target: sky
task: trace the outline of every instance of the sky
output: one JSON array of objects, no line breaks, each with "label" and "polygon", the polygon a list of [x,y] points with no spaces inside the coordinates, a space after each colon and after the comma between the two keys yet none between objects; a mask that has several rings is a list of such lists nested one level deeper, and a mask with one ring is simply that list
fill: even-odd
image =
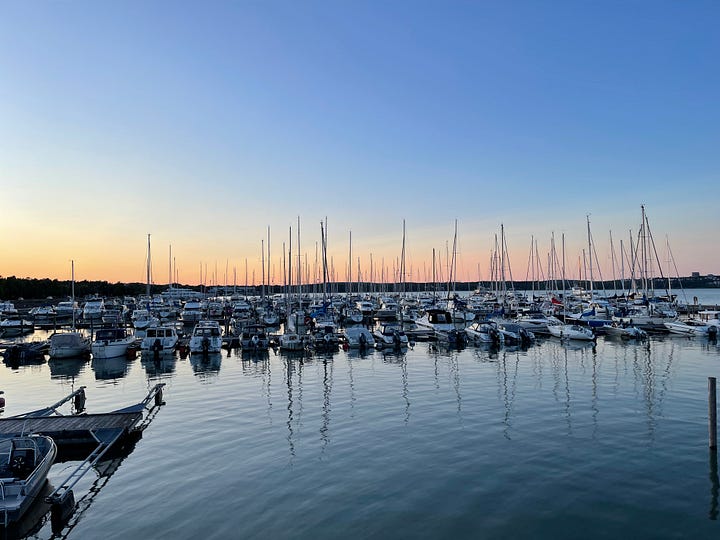
[{"label": "sky", "polygon": [[352,233],[352,279],[369,278],[371,256],[375,281],[399,265],[405,224],[406,280],[430,280],[435,249],[437,276],[446,276],[457,224],[457,278],[463,280],[488,279],[495,240],[503,227],[513,278],[531,277],[530,246],[534,240],[545,276],[553,234],[558,255],[564,235],[567,277],[576,277],[588,257],[588,220],[597,255],[595,273],[609,279],[621,273],[620,241],[628,253],[631,235],[636,239],[644,204],[664,275],[720,274],[718,195],[720,172],[720,3],[696,1],[302,1],[0,1],[0,276],[69,278],[72,259],[77,279],[145,282],[147,235],[151,234],[153,283],[167,283],[171,273],[183,284],[246,282],[260,283],[262,254],[270,231],[270,272],[273,283],[283,283],[283,243],[297,258],[297,222],[303,268],[316,275],[322,221],[327,219],[327,258],[337,280],[347,280]]}]

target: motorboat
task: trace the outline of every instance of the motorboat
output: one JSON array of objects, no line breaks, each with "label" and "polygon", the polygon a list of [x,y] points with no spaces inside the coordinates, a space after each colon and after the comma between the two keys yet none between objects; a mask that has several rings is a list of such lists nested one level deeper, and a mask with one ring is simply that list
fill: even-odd
[{"label": "motorboat", "polygon": [[46,484],[48,472],[54,462],[57,455],[57,447],[52,438],[40,435],[31,435],[0,439],[0,518],[4,526],[19,520],[37,498],[40,491]]},{"label": "motorboat", "polygon": [[408,346],[409,342],[407,335],[405,333],[397,323],[385,323],[378,326],[373,333],[377,347],[384,347],[386,346],[399,348]]},{"label": "motorboat", "polygon": [[50,305],[45,306],[39,306],[31,309],[29,313],[32,316],[33,322],[36,326],[49,326],[54,324],[58,318],[54,306]]},{"label": "motorboat", "polygon": [[0,301],[0,318],[16,318],[19,316],[19,312],[13,303],[9,301]]},{"label": "motorboat", "polygon": [[503,334],[505,344],[512,344],[527,345],[535,340],[535,335],[530,331],[526,329],[522,326],[516,323],[508,322],[497,322],[498,331]]},{"label": "motorboat", "polygon": [[683,321],[679,320],[669,321],[663,323],[665,327],[670,333],[691,336],[717,336],[718,332],[718,326],[701,321],[697,319],[688,319]]},{"label": "motorboat", "polygon": [[240,334],[240,343],[243,350],[265,350],[269,348],[269,340],[265,325],[259,324],[247,324],[242,330]]},{"label": "motorboat", "polygon": [[548,325],[562,322],[555,317],[549,316],[541,312],[531,312],[518,316],[515,321],[515,322],[524,328],[536,334],[549,334]]},{"label": "motorboat", "polygon": [[55,315],[57,320],[70,320],[74,318],[79,316],[81,312],[76,301],[60,301],[55,308]]},{"label": "motorboat", "polygon": [[134,343],[135,337],[124,328],[110,328],[108,329],[101,329],[96,332],[94,341],[92,342],[91,349],[92,355],[94,359],[104,359],[126,356],[129,347]]},{"label": "motorboat", "polygon": [[435,330],[435,339],[440,342],[453,346],[462,346],[466,345],[468,341],[468,337],[464,329],[456,329],[446,330]]},{"label": "motorboat", "polygon": [[171,326],[163,326],[156,325],[147,327],[144,338],[142,340],[140,346],[142,352],[151,352],[154,354],[166,354],[174,352],[178,342],[178,335],[176,329]]},{"label": "motorboat", "polygon": [[305,339],[295,332],[287,332],[279,335],[279,348],[284,351],[299,351],[304,350],[305,346]]},{"label": "motorboat", "polygon": [[623,339],[633,339],[642,340],[647,338],[648,336],[647,332],[638,327],[613,323],[613,324],[604,326],[603,329],[607,334],[609,336],[619,337]]},{"label": "motorboat", "polygon": [[159,322],[158,318],[152,315],[150,310],[144,309],[136,309],[133,313],[131,317],[131,321],[133,326],[136,330],[145,330],[152,326],[156,326]]},{"label": "motorboat", "polygon": [[91,350],[91,339],[80,332],[73,331],[71,332],[64,332],[52,334],[49,339],[49,354],[50,358],[58,359],[69,358],[75,358],[85,356],[89,354]]},{"label": "motorboat", "polygon": [[370,348],[375,346],[375,340],[372,333],[366,328],[362,326],[351,326],[346,328],[342,331],[342,335],[349,348],[360,349]]},{"label": "motorboat", "polygon": [[492,343],[498,345],[503,344],[505,339],[504,334],[500,332],[495,322],[489,321],[477,321],[467,328],[465,330],[469,340],[478,343]]},{"label": "motorboat", "polygon": [[83,319],[88,322],[93,322],[97,323],[101,322],[103,313],[105,309],[104,299],[92,299],[85,302],[83,309]]},{"label": "motorboat", "polygon": [[210,320],[200,320],[194,329],[189,344],[190,352],[206,354],[221,352],[222,346],[222,331],[218,321]]},{"label": "motorboat", "polygon": [[[417,325],[422,328],[426,328],[432,330],[435,335],[438,332],[449,332],[458,328],[457,327],[450,312],[446,310],[436,308],[432,308],[426,310],[423,316],[419,318],[415,321]],[[464,324],[459,326],[463,328]]]},{"label": "motorboat", "polygon": [[548,330],[553,337],[570,340],[591,341],[595,340],[595,335],[591,329],[587,327],[574,324],[561,324],[559,325],[549,325]]},{"label": "motorboat", "polygon": [[185,303],[183,308],[180,314],[180,317],[185,325],[192,325],[198,323],[203,317],[203,306],[201,302],[195,301],[189,301]]},{"label": "motorboat", "polygon": [[369,318],[373,316],[375,310],[375,306],[371,301],[367,300],[361,300],[356,302],[356,308],[360,311],[364,318]]},{"label": "motorboat", "polygon": [[344,324],[360,324],[363,322],[364,316],[362,312],[358,308],[354,307],[349,307],[344,310],[343,314],[343,318]]},{"label": "motorboat", "polygon": [[374,312],[374,317],[378,319],[393,319],[397,318],[399,310],[399,305],[393,298],[389,297],[382,297],[380,300],[381,306]]}]

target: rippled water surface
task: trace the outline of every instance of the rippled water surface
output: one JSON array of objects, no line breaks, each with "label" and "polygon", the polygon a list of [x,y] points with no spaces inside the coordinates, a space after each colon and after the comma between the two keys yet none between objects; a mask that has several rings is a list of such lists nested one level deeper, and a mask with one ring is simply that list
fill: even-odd
[{"label": "rippled water surface", "polygon": [[[54,361],[14,369],[0,364],[0,388],[6,392],[5,417],[52,403],[81,385],[87,385],[88,412],[102,412],[140,401],[155,382],[166,382],[165,404],[128,456],[86,476],[75,489],[75,499],[82,499],[76,519],[60,534],[72,538],[480,538],[718,538],[718,471],[707,448],[707,376],[720,376],[720,346],[709,341],[655,336],[647,345],[599,338],[596,346],[544,340],[525,350],[468,348],[457,352],[421,342],[404,354],[372,351],[367,354],[340,351],[332,355],[244,357],[238,350],[206,359],[120,360],[106,362]],[[55,464],[48,478],[57,486],[77,462]],[[52,538],[50,522],[41,522],[36,538]]]}]

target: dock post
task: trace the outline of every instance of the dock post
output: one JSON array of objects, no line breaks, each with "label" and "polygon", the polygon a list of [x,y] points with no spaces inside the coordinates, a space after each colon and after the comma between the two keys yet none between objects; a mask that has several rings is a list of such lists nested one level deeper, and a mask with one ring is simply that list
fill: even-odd
[{"label": "dock post", "polygon": [[715,450],[717,449],[717,412],[716,389],[716,377],[708,377],[708,418],[709,422],[708,426],[709,430],[709,445],[710,449]]}]

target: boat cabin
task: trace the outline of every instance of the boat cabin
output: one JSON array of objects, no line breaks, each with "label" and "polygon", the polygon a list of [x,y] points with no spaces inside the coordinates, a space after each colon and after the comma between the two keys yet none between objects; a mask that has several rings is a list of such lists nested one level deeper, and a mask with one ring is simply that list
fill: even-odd
[{"label": "boat cabin", "polygon": [[108,341],[117,341],[124,340],[127,336],[127,330],[120,328],[113,328],[109,329],[104,329],[98,330],[96,334],[95,341],[99,342]]}]

